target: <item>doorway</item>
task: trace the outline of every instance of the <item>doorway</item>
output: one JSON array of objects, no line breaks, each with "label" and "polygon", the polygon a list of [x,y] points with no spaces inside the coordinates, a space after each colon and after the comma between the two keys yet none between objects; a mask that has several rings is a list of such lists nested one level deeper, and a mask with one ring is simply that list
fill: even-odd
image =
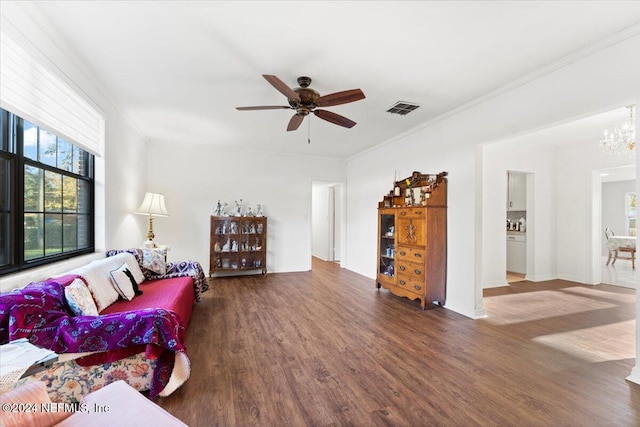
[{"label": "doorway", "polygon": [[342,267],[344,261],[344,221],[345,217],[344,212],[344,183],[332,181],[313,180],[312,185],[311,218],[311,255],[324,261],[340,263]]},{"label": "doorway", "polygon": [[507,195],[506,218],[506,277],[507,283],[511,283],[519,281],[525,280],[527,269],[527,196],[528,198],[527,186],[528,174],[524,172],[507,170]]},{"label": "doorway", "polygon": [[601,225],[599,234],[601,241],[599,254],[600,258],[601,283],[636,289],[635,270],[629,257],[620,257],[613,262],[609,257],[608,239],[604,232],[607,227],[616,239],[627,239],[623,236],[636,236],[636,188],[635,184],[636,174],[636,165],[629,165],[620,167],[603,169],[595,172],[600,181],[600,221]]}]

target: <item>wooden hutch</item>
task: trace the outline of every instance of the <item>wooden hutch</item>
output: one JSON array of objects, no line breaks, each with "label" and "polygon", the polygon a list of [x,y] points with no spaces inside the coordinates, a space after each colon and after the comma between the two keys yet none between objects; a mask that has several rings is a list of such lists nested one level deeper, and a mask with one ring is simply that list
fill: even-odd
[{"label": "wooden hutch", "polygon": [[383,287],[396,295],[414,300],[420,299],[422,309],[445,305],[446,296],[447,240],[447,172],[442,172],[436,175],[413,172],[411,176],[394,183],[394,187],[378,205],[378,235],[377,288]]},{"label": "wooden hutch", "polygon": [[210,265],[209,276],[213,278],[215,273],[227,273],[224,275],[241,274],[252,270],[267,274],[266,259],[267,217],[260,217],[211,216],[210,223]]}]

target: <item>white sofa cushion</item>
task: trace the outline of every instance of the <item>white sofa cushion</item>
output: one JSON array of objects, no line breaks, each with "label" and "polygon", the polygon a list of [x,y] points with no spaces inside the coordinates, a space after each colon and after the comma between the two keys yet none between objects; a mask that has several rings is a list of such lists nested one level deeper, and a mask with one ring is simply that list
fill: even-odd
[{"label": "white sofa cushion", "polygon": [[111,257],[95,260],[86,265],[67,272],[63,275],[75,274],[84,278],[90,290],[99,312],[115,302],[120,296],[114,285],[110,272],[117,269],[125,262],[129,270],[138,284],[144,282],[144,276],[136,259],[133,254],[123,252]]},{"label": "white sofa cushion", "polygon": [[119,266],[118,261],[105,258],[106,259],[95,260],[84,266],[69,272],[69,274],[76,274],[84,278],[94,299],[99,313],[114,302],[119,298],[119,294],[113,287],[109,272]]}]

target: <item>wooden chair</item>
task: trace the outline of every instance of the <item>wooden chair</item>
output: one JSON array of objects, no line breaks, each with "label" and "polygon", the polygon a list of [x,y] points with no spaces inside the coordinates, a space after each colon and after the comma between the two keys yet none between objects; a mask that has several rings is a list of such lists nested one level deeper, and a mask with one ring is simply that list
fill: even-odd
[{"label": "wooden chair", "polygon": [[[615,265],[615,263],[618,258],[623,259],[631,260],[632,264],[632,269],[635,269],[635,260],[636,248],[630,248],[620,247],[612,251],[612,250],[609,249],[609,255],[608,260],[606,265],[608,265],[610,260],[612,265]],[[614,232],[607,227],[605,230],[605,235],[609,240],[609,237],[614,236]],[[629,254],[629,256],[621,257],[619,255],[620,252]],[[613,252],[613,260],[611,262],[612,252]]]},{"label": "wooden chair", "polygon": [[[608,241],[610,237],[614,235],[613,231],[610,228],[606,227],[604,233],[607,241]],[[608,258],[606,264],[608,266],[612,259],[612,256],[614,251],[608,248]]]}]

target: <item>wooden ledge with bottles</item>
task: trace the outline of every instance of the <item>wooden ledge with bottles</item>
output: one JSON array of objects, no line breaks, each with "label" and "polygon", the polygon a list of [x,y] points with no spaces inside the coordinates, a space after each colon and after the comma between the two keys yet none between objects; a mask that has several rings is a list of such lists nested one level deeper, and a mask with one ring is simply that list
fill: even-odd
[{"label": "wooden ledge with bottles", "polygon": [[267,274],[266,262],[267,217],[211,216],[210,229],[210,278],[216,273],[232,273],[224,275],[231,275],[235,273],[255,271]]},{"label": "wooden ledge with bottles", "polygon": [[377,289],[384,288],[396,295],[414,300],[420,299],[422,309],[431,308],[444,305],[446,298],[447,234],[447,171],[436,174],[422,174],[414,171],[411,176],[399,181],[395,181],[392,189],[378,205],[378,258]]}]

